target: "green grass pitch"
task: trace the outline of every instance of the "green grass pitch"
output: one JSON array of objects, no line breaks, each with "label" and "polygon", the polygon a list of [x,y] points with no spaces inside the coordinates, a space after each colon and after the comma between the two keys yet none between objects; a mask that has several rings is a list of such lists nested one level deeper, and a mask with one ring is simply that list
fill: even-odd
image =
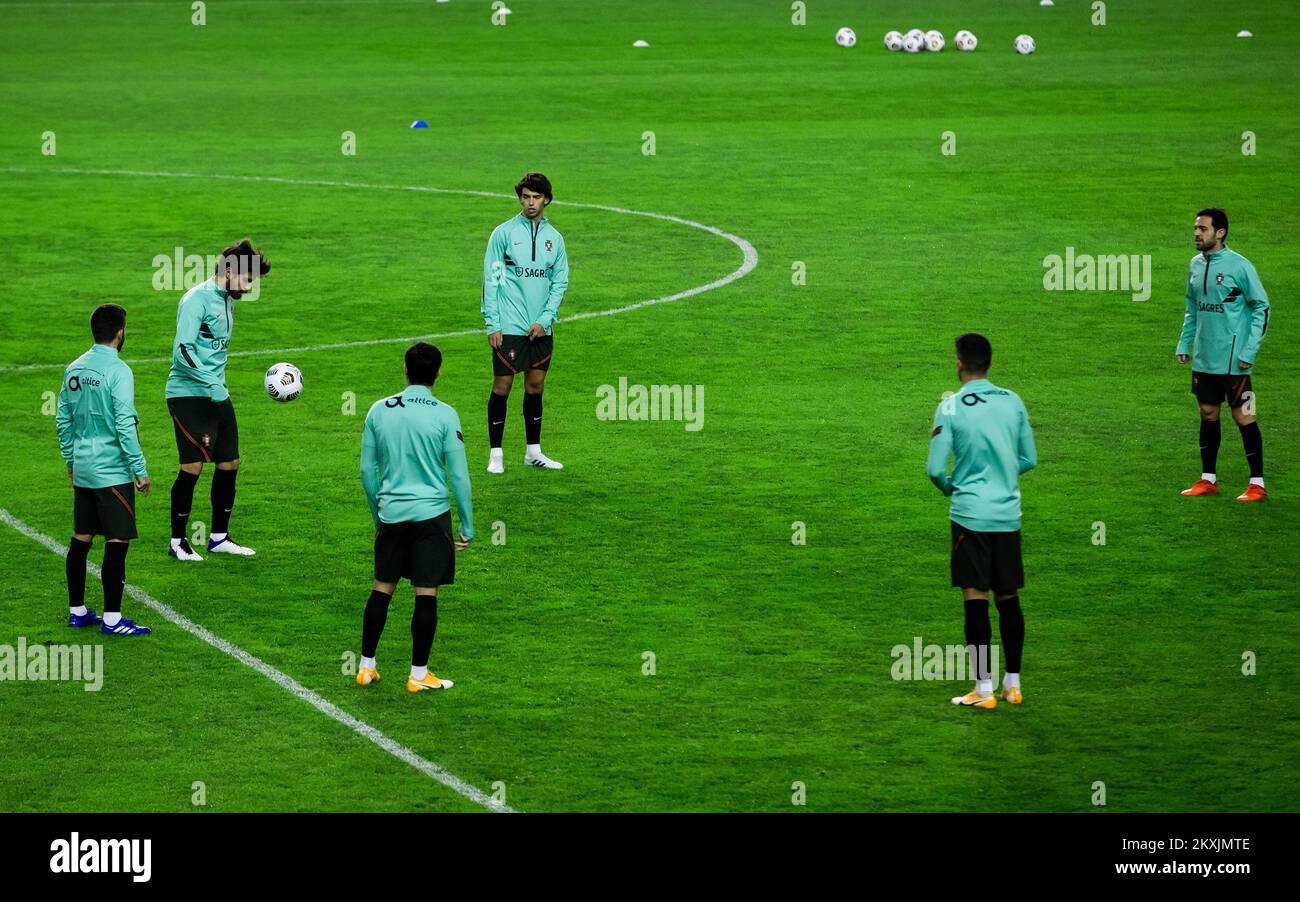
[{"label": "green grass pitch", "polygon": [[[1109,3],[1104,27],[1083,1],[810,2],[801,27],[787,2],[517,2],[506,26],[493,26],[488,2],[288,3],[209,0],[201,27],[186,3],[6,3],[0,134],[0,509],[66,543],[71,504],[45,393],[59,390],[59,369],[89,346],[87,315],[100,302],[124,304],[153,497],[142,499],[127,580],[454,775],[522,811],[1162,811],[1296,810],[1296,667],[1300,436],[1294,405],[1300,161],[1300,9],[1258,0],[1195,17],[1179,2]],[[378,657],[385,682],[361,691],[341,669],[357,645],[370,576],[371,525],[357,475],[361,425],[369,403],[402,387],[402,343],[233,357],[228,371],[245,460],[231,532],[259,555],[182,567],[163,554],[176,452],[162,394],[179,292],[152,288],[156,254],[209,253],[250,234],[275,264],[257,300],[237,306],[234,353],[475,330],[484,241],[517,208],[511,199],[356,186],[423,186],[505,194],[526,169],[546,171],[560,200],[671,214],[735,234],[756,247],[759,265],[740,280],[680,301],[564,324],[566,316],[667,296],[733,273],[743,254],[725,238],[669,221],[557,204],[548,215],[567,240],[572,270],[548,386],[544,448],[567,465],[562,474],[524,469],[520,386],[511,398],[505,476],[485,474],[489,351],[481,336],[447,337],[437,395],[460,411],[470,458],[478,536],[442,599],[432,665],[458,687],[433,697],[404,692],[411,590],[399,588]],[[107,642],[103,690],[56,682],[0,683],[0,811],[472,811],[480,808],[128,598],[124,611],[157,629],[147,640]],[[973,713],[947,704],[966,684],[892,679],[894,645],[961,642],[961,599],[948,585],[947,506],[923,472],[932,410],[953,383],[952,339],[972,329],[992,338],[995,380],[1025,398],[1041,459],[1024,481],[1026,704]],[[1188,369],[1173,362],[1194,211],[1209,204],[1229,209],[1232,246],[1254,261],[1275,309],[1255,370],[1271,500],[1234,504],[1248,478],[1238,436],[1225,415],[1219,498],[1179,498],[1200,470]],[[0,644],[70,641],[61,558],[0,524]],[[1066,251],[1151,255],[1152,299],[1142,304],[1123,291],[1045,292],[1043,258]],[[704,427],[597,419],[598,389],[623,377],[635,385],[704,385]],[[914,26],[978,34],[974,54],[888,54],[879,36]],[[279,358],[303,369],[307,391],[289,406],[265,398],[260,377]],[[280,178],[301,182],[168,178],[147,173]],[[1038,38],[1035,56],[1012,52],[1019,32]],[[831,40],[847,24],[860,40],[848,51]],[[209,518],[205,472],[193,516]]]}]

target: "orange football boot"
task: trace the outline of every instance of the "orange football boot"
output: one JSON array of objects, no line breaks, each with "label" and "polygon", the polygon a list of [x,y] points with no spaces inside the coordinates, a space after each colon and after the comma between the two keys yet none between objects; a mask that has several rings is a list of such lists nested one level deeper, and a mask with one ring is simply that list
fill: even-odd
[{"label": "orange football boot", "polygon": [[1201,479],[1188,489],[1182,491],[1181,494],[1185,496],[1213,495],[1219,493],[1219,488],[1217,484],[1204,479]]},{"label": "orange football boot", "polygon": [[987,695],[980,695],[977,691],[973,690],[963,696],[955,697],[950,700],[955,705],[988,709],[996,708],[997,703],[995,695],[991,693]]},{"label": "orange football boot", "polygon": [[1257,484],[1250,484],[1244,493],[1236,497],[1236,501],[1264,501],[1268,497],[1264,487]]},{"label": "orange football boot", "polygon": [[380,675],[376,669],[361,667],[358,672],[356,678],[357,685],[366,686],[381,679]]}]

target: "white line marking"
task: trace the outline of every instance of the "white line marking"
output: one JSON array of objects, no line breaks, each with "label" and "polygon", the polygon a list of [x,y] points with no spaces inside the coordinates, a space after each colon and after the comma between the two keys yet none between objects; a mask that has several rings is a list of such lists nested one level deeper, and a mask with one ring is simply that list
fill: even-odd
[{"label": "white line marking", "polygon": [[[255,670],[328,716],[362,736],[390,754],[470,800],[492,811],[509,812],[513,810],[376,729],[344,711],[279,670],[192,621],[134,585],[126,584],[125,589],[130,596],[153,610],[180,628]],[[0,509],[0,520],[24,535],[35,540],[59,556],[66,556],[68,549],[52,538],[27,525],[4,509]],[[89,562],[87,571],[100,578],[100,568]]]},{"label": "white line marking", "polygon": [[[701,230],[725,239],[736,245],[744,255],[741,266],[729,274],[706,284],[668,295],[605,310],[588,312],[562,317],[557,320],[564,323],[618,314],[654,305],[674,302],[725,286],[745,276],[757,266],[758,254],[752,244],[738,236],[699,222],[671,215],[598,204],[554,201],[551,206],[565,206],[647,217],[672,222]],[[305,186],[422,192],[517,200],[513,195],[465,189],[450,189],[425,186],[391,185],[311,179],[126,170],[65,168],[37,169],[21,167],[0,167],[0,172],[28,174],[58,173],[73,174],[263,182]],[[480,329],[393,338],[374,339],[285,348],[230,352],[227,357],[278,356],[299,353],[480,335],[485,333]],[[67,363],[0,366],[0,373],[65,368]],[[130,365],[170,363],[171,357],[126,359]]]}]

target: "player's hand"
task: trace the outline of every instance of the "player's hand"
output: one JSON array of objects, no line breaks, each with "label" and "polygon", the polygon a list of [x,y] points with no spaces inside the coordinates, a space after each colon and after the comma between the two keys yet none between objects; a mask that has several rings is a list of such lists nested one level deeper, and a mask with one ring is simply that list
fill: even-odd
[{"label": "player's hand", "polygon": [[545,336],[545,329],[537,323],[533,323],[527,334],[528,339],[532,341]]},{"label": "player's hand", "polygon": [[1251,363],[1240,359],[1238,365],[1240,369],[1245,370],[1249,369],[1254,365]]},{"label": "player's hand", "polygon": [[67,471],[68,481],[70,486],[74,486],[73,479],[73,471],[70,466]]},{"label": "player's hand", "polygon": [[457,540],[454,544],[456,552],[465,551],[470,544],[472,540],[465,539],[464,535],[458,532]]},{"label": "player's hand", "polygon": [[503,336],[502,332],[499,330],[488,335],[488,339],[490,346],[494,349],[498,349],[502,346]]},{"label": "player's hand", "polygon": [[1181,364],[1185,364],[1190,360],[1190,355],[1182,354],[1176,356],[1177,361]]},{"label": "player's hand", "polygon": [[147,496],[151,493],[151,480],[147,477],[135,477],[135,487],[142,495]]}]

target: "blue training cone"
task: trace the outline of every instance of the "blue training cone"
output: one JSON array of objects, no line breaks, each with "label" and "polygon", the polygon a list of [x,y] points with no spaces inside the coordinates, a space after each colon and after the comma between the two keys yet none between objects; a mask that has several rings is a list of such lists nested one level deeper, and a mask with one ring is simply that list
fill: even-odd
[{"label": "blue training cone", "polygon": [[424,129],[428,128],[427,123],[423,120],[418,119],[411,123],[410,128],[415,129]]}]

